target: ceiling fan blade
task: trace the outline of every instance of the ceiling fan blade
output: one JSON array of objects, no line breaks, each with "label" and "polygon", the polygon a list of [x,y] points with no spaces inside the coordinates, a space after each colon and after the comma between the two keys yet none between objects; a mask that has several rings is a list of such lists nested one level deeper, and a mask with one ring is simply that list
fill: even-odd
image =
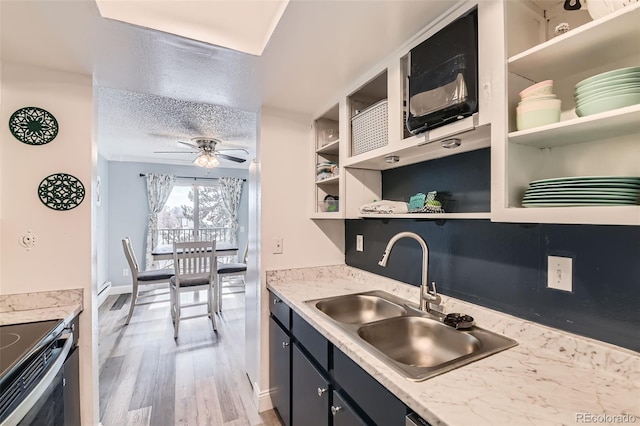
[{"label": "ceiling fan blade", "polygon": [[217,157],[218,157],[232,161],[239,163],[242,163],[246,161],[246,159],[241,158],[227,155],[217,152]]},{"label": "ceiling fan blade", "polygon": [[196,145],[188,142],[181,141],[178,141],[178,143],[188,146],[192,148],[198,149],[200,148]]},{"label": "ceiling fan blade", "polygon": [[249,151],[243,148],[233,148],[231,149],[224,149],[216,150],[216,152],[222,152],[237,151],[241,151],[247,154],[249,154]]}]

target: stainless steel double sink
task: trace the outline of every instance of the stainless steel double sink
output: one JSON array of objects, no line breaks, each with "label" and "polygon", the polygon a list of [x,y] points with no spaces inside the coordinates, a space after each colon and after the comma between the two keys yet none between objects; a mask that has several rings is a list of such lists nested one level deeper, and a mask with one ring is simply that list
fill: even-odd
[{"label": "stainless steel double sink", "polygon": [[446,372],[517,345],[514,340],[475,326],[465,330],[459,330],[444,324],[440,315],[422,311],[405,300],[386,292],[379,290],[312,300],[306,302],[328,316],[366,350],[410,380],[421,381]]}]

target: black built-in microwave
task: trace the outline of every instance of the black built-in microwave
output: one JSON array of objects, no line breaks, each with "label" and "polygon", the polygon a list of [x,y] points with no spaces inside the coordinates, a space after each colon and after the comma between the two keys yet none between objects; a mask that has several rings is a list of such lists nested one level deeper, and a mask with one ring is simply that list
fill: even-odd
[{"label": "black built-in microwave", "polygon": [[478,62],[477,35],[478,29],[477,9],[473,9],[415,47],[410,52],[407,98],[405,102],[406,112],[406,126],[410,133],[418,134],[474,114],[478,111]]}]

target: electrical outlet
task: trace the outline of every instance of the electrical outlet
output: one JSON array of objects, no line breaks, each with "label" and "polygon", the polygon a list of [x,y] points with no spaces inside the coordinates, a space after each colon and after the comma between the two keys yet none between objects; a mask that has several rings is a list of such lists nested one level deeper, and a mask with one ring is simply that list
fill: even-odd
[{"label": "electrical outlet", "polygon": [[283,252],[283,238],[279,236],[278,237],[274,237],[273,242],[273,254],[282,254]]},{"label": "electrical outlet", "polygon": [[125,277],[129,276],[129,274],[130,272],[128,268],[124,268],[123,271],[123,276]]},{"label": "electrical outlet", "polygon": [[548,280],[547,287],[565,291],[572,292],[572,258],[568,257],[552,256],[548,256]]},{"label": "electrical outlet", "polygon": [[363,252],[363,235],[357,235],[356,238],[356,251],[361,252]]}]

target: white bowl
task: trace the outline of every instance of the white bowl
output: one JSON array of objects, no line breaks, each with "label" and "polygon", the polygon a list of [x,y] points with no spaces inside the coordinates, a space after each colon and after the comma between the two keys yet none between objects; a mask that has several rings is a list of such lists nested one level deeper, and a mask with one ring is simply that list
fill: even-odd
[{"label": "white bowl", "polygon": [[535,102],[528,103],[520,105],[516,108],[516,126],[519,131],[555,123],[560,121],[561,109],[561,99],[548,99]]},{"label": "white bowl", "polygon": [[542,109],[538,110],[534,110],[526,112],[518,113],[516,117],[516,122],[517,130],[524,130],[555,123],[560,121],[560,110],[552,109]]},{"label": "white bowl", "polygon": [[541,82],[534,84],[528,87],[519,93],[522,100],[528,97],[533,96],[548,95],[553,93],[553,80],[546,80]]}]

